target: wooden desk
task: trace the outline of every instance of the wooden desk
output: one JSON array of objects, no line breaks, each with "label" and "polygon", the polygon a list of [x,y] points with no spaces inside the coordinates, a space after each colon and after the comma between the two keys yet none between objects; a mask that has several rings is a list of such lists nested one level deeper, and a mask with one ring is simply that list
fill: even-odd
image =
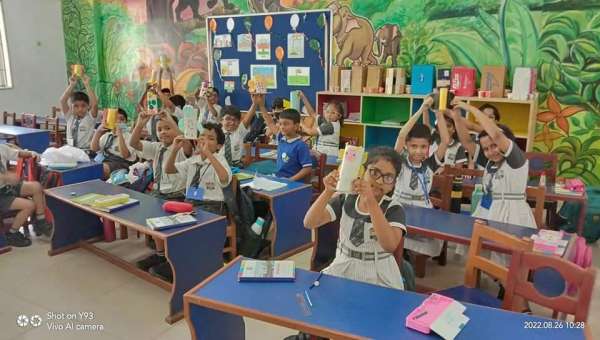
[{"label": "wooden desk", "polygon": [[7,135],[15,138],[18,146],[24,149],[32,150],[38,153],[42,153],[49,147],[49,131],[45,130],[33,129],[10,125],[0,125],[0,135]]},{"label": "wooden desk", "polygon": [[[405,317],[428,296],[411,292],[396,290],[327,275],[323,275],[319,286],[311,290],[310,294],[313,307],[307,306],[307,313],[297,301],[296,294],[301,293],[313,283],[319,273],[297,269],[295,282],[268,283],[264,282],[236,282],[241,257],[233,261],[184,295],[185,316],[192,334],[192,339],[204,339],[237,340],[245,338],[245,325],[242,317],[248,317],[281,326],[299,330],[314,335],[335,339],[415,339],[441,339],[435,334],[426,335],[405,327]],[[465,315],[471,319],[455,339],[512,339],[545,339],[585,339],[584,330],[569,328],[562,321],[554,320],[469,304],[465,304],[466,308]],[[547,325],[550,327],[531,328],[525,327],[529,324]]]},{"label": "wooden desk", "polygon": [[[54,215],[54,228],[49,255],[56,255],[78,247],[86,249],[141,278],[171,292],[167,322],[172,323],[183,317],[183,294],[223,266],[222,252],[225,240],[226,226],[226,218],[196,209],[197,225],[157,231],[148,228],[145,222],[147,218],[169,215],[162,210],[163,200],[121,187],[108,184],[99,180],[90,181],[46,190],[47,205]],[[103,238],[103,226],[100,218],[110,220],[156,238],[163,240],[165,244],[165,256],[171,265],[174,280],[172,284],[165,282],[138,268],[133,264],[119,258],[93,244]],[[140,201],[140,204],[111,213],[106,213],[72,202],[71,198],[89,193],[108,194],[125,193]]]},{"label": "wooden desk", "polygon": [[71,169],[59,170],[48,169],[48,171],[55,172],[59,174],[60,179],[59,186],[73,184],[92,180],[97,179],[102,179],[103,173],[103,167],[102,163],[98,163],[93,161],[86,163],[78,163],[76,167]]}]

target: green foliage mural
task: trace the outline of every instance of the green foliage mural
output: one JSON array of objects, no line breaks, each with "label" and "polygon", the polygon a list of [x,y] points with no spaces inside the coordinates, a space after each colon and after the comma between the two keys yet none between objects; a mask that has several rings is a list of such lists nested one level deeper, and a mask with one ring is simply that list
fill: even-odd
[{"label": "green foliage mural", "polygon": [[[133,116],[136,103],[152,73],[159,55],[165,55],[170,59],[176,76],[176,93],[191,94],[207,73],[205,16],[211,15],[303,9],[332,8],[335,13],[348,13],[350,18],[366,18],[372,27],[365,31],[376,33],[385,25],[397,27],[401,38],[396,60],[398,65],[409,68],[412,64],[429,63],[441,66],[462,65],[475,67],[479,71],[485,65],[508,65],[510,82],[515,66],[538,67],[539,112],[537,120],[534,150],[555,153],[559,158],[559,176],[583,178],[588,184],[600,185],[600,0],[355,0],[221,0],[208,2],[195,0],[63,0],[63,16],[68,64],[83,62],[100,94],[102,107],[122,106]],[[340,64],[350,64],[353,59],[335,61]],[[394,62],[390,58],[378,62],[390,65]],[[334,54],[343,47],[334,42]],[[370,39],[357,39],[363,43]]]}]

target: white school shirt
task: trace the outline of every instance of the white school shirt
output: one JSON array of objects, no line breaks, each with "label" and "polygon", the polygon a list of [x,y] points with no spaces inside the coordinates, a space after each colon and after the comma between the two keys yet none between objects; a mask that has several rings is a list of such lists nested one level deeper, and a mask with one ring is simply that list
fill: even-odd
[{"label": "white school shirt", "polygon": [[[92,117],[91,113],[88,111],[83,118],[78,118],[72,113],[68,113],[65,117],[67,125],[66,130],[67,145],[75,146],[81,149],[90,149],[91,141],[95,132],[96,118]],[[80,120],[78,129],[76,145],[74,145],[73,135],[75,126],[77,120]]]},{"label": "white school shirt", "polygon": [[[118,138],[115,134],[111,139],[111,143],[107,150],[107,152],[113,155],[118,157],[123,158],[123,157],[120,151]],[[125,159],[126,160],[132,162],[136,160],[136,153],[134,149],[129,146],[130,133],[124,131],[123,137],[130,154],[129,158]],[[99,152],[103,152],[105,150],[107,142],[109,142],[109,137],[114,134],[111,132],[106,132],[100,137],[99,141],[99,145],[100,149]]]},{"label": "white school shirt", "polygon": [[[18,156],[19,150],[15,148],[9,146],[5,144],[0,144],[0,174],[3,174],[7,172],[6,164],[10,161],[14,161],[18,159]],[[0,188],[6,186],[6,182],[0,181]]]},{"label": "white school shirt", "polygon": [[[330,217],[330,222],[338,220],[340,227],[338,245],[336,252],[336,256],[333,261],[323,272],[327,274],[386,287],[403,290],[404,286],[401,273],[398,265],[393,255],[383,249],[377,239],[369,214],[358,209],[358,194],[339,194],[331,199],[326,207]],[[385,195],[379,203],[389,224],[393,227],[400,228],[406,234],[404,211],[399,203],[393,201],[391,197]],[[339,249],[341,245],[354,251],[375,253],[376,259],[372,261],[365,261],[348,256]],[[351,242],[351,234],[353,227],[357,223],[362,225],[362,237],[361,244],[356,245]],[[377,258],[384,255],[389,255],[382,259]]]},{"label": "white school shirt", "polygon": [[218,123],[221,113],[222,107],[218,104],[214,104],[213,106],[218,116],[213,115],[208,108],[208,104],[206,100],[199,100],[197,105],[199,110],[198,123],[198,129],[201,130],[201,125],[208,122],[214,123]]},{"label": "white school shirt", "polygon": [[318,134],[316,143],[315,148],[317,152],[324,153],[329,156],[339,156],[339,145],[341,126],[339,121],[333,122],[329,122],[325,120],[322,116],[319,116],[317,122],[318,126],[317,128]]},{"label": "white school shirt", "polygon": [[[229,185],[232,179],[232,173],[230,168],[221,152],[214,153],[216,160],[227,170],[227,183],[222,184],[213,165],[206,159],[203,160],[200,155],[195,155],[182,162],[175,163],[175,166],[180,174],[186,179],[186,189],[196,185],[204,188],[204,195],[203,200],[208,201],[216,201],[223,202],[224,200],[223,188]],[[193,182],[197,174],[200,176],[198,182],[194,183]]]},{"label": "white school shirt", "polygon": [[[463,163],[468,161],[465,149],[464,148],[461,143],[453,139],[451,143],[447,147],[447,149],[445,153],[445,157],[442,164],[454,165],[459,163]],[[431,147],[429,151],[430,156],[436,152],[439,146],[437,142],[434,142]]]},{"label": "white school shirt", "polygon": [[[244,139],[249,132],[249,129],[242,123],[240,123],[237,129],[233,132],[229,133],[223,129],[223,132],[227,138],[228,133],[230,134],[231,146],[231,153],[233,162],[240,162],[242,158],[242,154],[244,142]],[[222,150],[223,156],[225,152],[225,146],[223,146]]]},{"label": "white school shirt", "polygon": [[[177,173],[175,174],[167,174],[165,169],[168,158],[173,149],[173,145],[169,145],[163,155],[161,180],[160,183],[160,194],[170,194],[172,193],[183,192],[185,188],[185,177]],[[152,160],[154,177],[156,178],[158,171],[158,163],[160,152],[163,147],[162,142],[157,142],[141,141],[142,147],[141,157],[148,160]],[[180,162],[184,161],[186,158],[184,151],[180,149],[177,154],[175,161]],[[155,183],[155,188],[157,188],[158,183]]]},{"label": "white school shirt", "polygon": [[[408,205],[433,208],[433,207],[428,199],[432,184],[434,173],[442,164],[435,153],[418,165],[413,164],[408,158],[407,152],[402,153],[402,167],[396,181],[393,199],[403,205]],[[439,256],[443,246],[443,241],[433,239],[416,235],[409,234],[406,235],[404,247],[414,252],[431,256]],[[411,179],[413,171],[417,171],[423,175],[418,179],[415,186],[411,188]],[[425,196],[424,189],[427,193]]]}]

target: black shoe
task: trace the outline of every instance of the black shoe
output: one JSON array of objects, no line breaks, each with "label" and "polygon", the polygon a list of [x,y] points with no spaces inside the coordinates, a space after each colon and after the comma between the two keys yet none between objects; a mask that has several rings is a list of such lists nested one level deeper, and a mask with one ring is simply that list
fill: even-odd
[{"label": "black shoe", "polygon": [[41,220],[36,221],[33,225],[36,236],[44,235],[48,237],[50,237],[52,234],[53,229],[53,225],[50,223],[45,219],[41,219]]},{"label": "black shoe", "polygon": [[173,281],[173,277],[171,268],[170,264],[166,261],[164,262],[159,264],[151,268],[150,267],[149,273],[165,281],[172,283]]},{"label": "black shoe", "polygon": [[31,245],[32,244],[31,240],[25,237],[21,232],[17,231],[18,232],[9,232],[5,233],[6,241],[8,245],[16,247],[27,247]]},{"label": "black shoe", "polygon": [[153,267],[161,263],[166,261],[166,259],[164,256],[160,256],[156,254],[153,254],[141,260],[136,263],[136,266],[140,269],[147,271],[152,267]]}]

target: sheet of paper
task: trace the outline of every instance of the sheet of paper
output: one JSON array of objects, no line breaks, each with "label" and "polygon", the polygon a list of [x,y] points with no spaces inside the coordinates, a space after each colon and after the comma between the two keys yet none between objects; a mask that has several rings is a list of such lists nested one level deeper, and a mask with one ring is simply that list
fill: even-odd
[{"label": "sheet of paper", "polygon": [[266,178],[260,177],[255,177],[253,181],[251,182],[252,184],[252,188],[254,189],[268,191],[272,191],[280,189],[287,186],[287,184],[281,182],[270,180]]},{"label": "sheet of paper", "polygon": [[240,52],[252,52],[252,34],[238,34],[237,37],[237,51]]},{"label": "sheet of paper", "polygon": [[255,34],[256,54],[256,60],[271,60],[271,49],[270,34]]},{"label": "sheet of paper", "polygon": [[288,44],[287,45],[288,59],[300,59],[304,58],[304,45],[305,37],[303,33],[289,33],[287,37]]},{"label": "sheet of paper", "polygon": [[222,34],[220,35],[215,35],[214,38],[213,47],[216,48],[227,48],[232,46],[232,39],[230,34]]},{"label": "sheet of paper", "polygon": [[291,66],[287,68],[287,82],[289,86],[310,86],[310,67],[293,67]]},{"label": "sheet of paper", "polygon": [[220,60],[221,72],[221,76],[224,77],[239,77],[240,73],[239,72],[239,59],[222,59]]},{"label": "sheet of paper", "polygon": [[453,340],[465,326],[470,319],[462,313],[467,308],[454,300],[431,325],[431,330],[446,340]]}]

